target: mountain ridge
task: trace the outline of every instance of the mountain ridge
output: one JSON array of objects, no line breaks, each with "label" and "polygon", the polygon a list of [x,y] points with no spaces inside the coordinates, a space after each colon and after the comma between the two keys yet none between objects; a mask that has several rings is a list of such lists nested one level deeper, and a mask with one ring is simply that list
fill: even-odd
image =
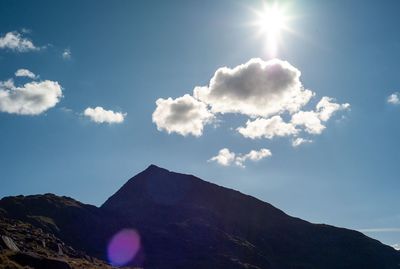
[{"label": "mountain ridge", "polygon": [[284,269],[288,268],[317,269],[355,269],[396,269],[400,268],[400,253],[389,247],[356,231],[323,224],[315,224],[289,215],[268,203],[246,194],[205,181],[195,176],[173,172],[155,165],[151,165],[143,171],[131,178],[99,207],[85,204],[68,197],[62,197],[51,194],[7,197],[0,200],[0,216],[18,220],[31,224],[53,234],[76,249],[94,257],[107,261],[107,246],[115,234],[127,228],[133,229],[140,235],[141,245],[136,257],[127,265],[148,268],[249,268]]}]

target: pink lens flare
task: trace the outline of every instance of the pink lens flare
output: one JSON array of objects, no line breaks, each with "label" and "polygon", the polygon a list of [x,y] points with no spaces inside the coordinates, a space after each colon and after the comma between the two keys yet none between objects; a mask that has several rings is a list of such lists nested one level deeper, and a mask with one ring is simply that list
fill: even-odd
[{"label": "pink lens flare", "polygon": [[111,264],[117,266],[121,266],[127,264],[134,259],[140,248],[140,237],[137,231],[130,229],[123,229],[114,235],[110,241],[108,245],[108,259]]}]

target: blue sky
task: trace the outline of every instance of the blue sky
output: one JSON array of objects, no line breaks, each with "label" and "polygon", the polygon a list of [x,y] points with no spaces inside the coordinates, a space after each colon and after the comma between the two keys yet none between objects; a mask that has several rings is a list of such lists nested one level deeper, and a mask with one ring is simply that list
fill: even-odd
[{"label": "blue sky", "polygon": [[[13,1],[0,2],[0,138],[1,196],[50,192],[75,198],[84,202],[99,205],[128,179],[152,163],[175,171],[194,174],[204,179],[255,196],[276,206],[291,214],[313,222],[321,222],[354,229],[371,229],[364,233],[391,245],[400,243],[399,181],[400,113],[396,92],[400,92],[400,36],[398,32],[400,2],[391,0],[378,4],[374,1],[282,1],[290,31],[282,30],[275,62],[266,45],[265,36],[251,23],[258,19],[256,12],[264,10],[262,1],[28,1]],[[278,112],[269,110],[275,103],[258,102],[270,97],[240,86],[251,84],[241,82],[250,76],[253,82],[252,70],[268,71],[270,67],[284,73],[288,80],[302,83],[289,89],[295,94],[314,94],[298,108],[290,111],[278,99]],[[331,97],[328,104],[336,104],[334,111],[325,122],[321,113],[327,106],[317,109],[317,105],[323,97]],[[258,119],[266,126],[257,134],[254,129],[241,133],[236,129]],[[326,128],[318,130],[319,124],[307,127],[304,113],[294,122],[293,115],[302,111],[318,120]],[[214,87],[209,83],[218,69],[227,66],[231,76],[214,79],[223,86]],[[313,141],[295,147],[291,144],[297,137]],[[203,97],[195,96],[192,89],[203,85]],[[224,148],[230,150],[223,160],[218,153]],[[237,99],[246,89],[250,91],[245,100]],[[229,99],[216,99],[219,93],[228,94]],[[28,99],[30,91],[36,91],[38,98]],[[264,121],[276,116],[276,125]],[[162,112],[155,119],[153,114],[158,107]],[[242,65],[244,73],[234,68]]]}]

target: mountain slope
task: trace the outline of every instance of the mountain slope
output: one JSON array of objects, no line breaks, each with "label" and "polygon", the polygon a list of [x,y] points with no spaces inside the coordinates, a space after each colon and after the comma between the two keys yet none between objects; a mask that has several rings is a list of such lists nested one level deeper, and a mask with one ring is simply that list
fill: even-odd
[{"label": "mountain slope", "polygon": [[[398,252],[358,232],[325,225],[317,225],[289,216],[269,204],[247,195],[206,182],[193,176],[170,172],[154,165],[131,179],[115,194],[107,200],[101,209],[117,212],[133,225],[146,231],[146,235],[151,238],[146,250],[154,255],[156,261],[175,256],[177,260],[173,261],[178,265],[184,256],[193,266],[195,261],[201,265],[209,256],[227,257],[231,261],[237,261],[238,268],[245,268],[244,263],[263,268],[399,268],[400,257]],[[174,249],[160,247],[158,241],[161,236],[157,232],[165,236],[162,241],[173,245]]]},{"label": "mountain slope", "polygon": [[108,266],[105,262],[94,258],[87,255],[83,252],[77,251],[52,234],[46,232],[41,229],[21,221],[0,217],[0,268],[15,269],[29,268],[52,269],[83,269],[87,268],[96,269],[111,269],[116,267]]},{"label": "mountain slope", "polygon": [[43,195],[35,195],[25,196],[7,197],[0,200],[0,214],[7,218],[16,219],[33,225],[55,235],[66,243],[93,256],[105,259],[105,246],[112,235],[123,225],[123,221],[104,214],[100,209],[94,206],[81,203],[69,197],[60,197],[53,194],[47,194]]},{"label": "mountain slope", "polygon": [[358,232],[326,225],[312,224],[303,220],[289,216],[271,205],[248,195],[207,182],[193,176],[176,173],[152,165],[144,171],[132,178],[99,208],[81,203],[69,198],[52,195],[22,196],[3,198],[0,202],[0,216],[21,220],[52,233],[76,249],[107,261],[107,245],[111,237],[123,228],[135,229],[141,237],[141,249],[130,265],[141,265],[145,268],[222,268],[311,269],[400,269],[400,253],[389,247]]}]

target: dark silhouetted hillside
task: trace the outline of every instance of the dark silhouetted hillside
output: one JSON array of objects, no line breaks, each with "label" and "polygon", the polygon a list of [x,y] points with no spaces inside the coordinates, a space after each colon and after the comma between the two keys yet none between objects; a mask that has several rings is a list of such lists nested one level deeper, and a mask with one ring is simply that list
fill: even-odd
[{"label": "dark silhouetted hillside", "polygon": [[22,196],[3,198],[0,202],[0,216],[28,223],[56,236],[75,249],[107,261],[106,251],[107,245],[112,235],[124,228],[136,229],[141,237],[141,248],[132,265],[148,268],[214,268],[317,269],[400,269],[400,253],[392,248],[355,231],[321,224],[313,224],[290,216],[269,204],[239,192],[212,184],[190,175],[175,173],[152,165],[144,171],[132,178],[99,208],[78,202],[70,198],[51,195]]}]

